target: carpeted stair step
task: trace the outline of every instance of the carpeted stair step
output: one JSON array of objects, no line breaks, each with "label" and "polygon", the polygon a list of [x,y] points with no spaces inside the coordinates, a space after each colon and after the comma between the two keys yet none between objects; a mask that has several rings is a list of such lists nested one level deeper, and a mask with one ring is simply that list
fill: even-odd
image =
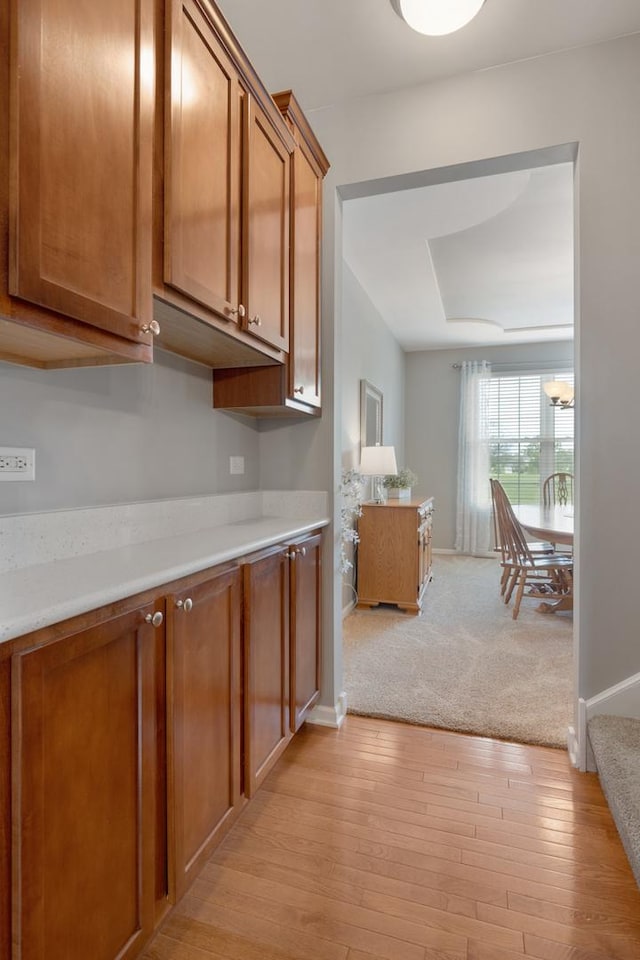
[{"label": "carpeted stair step", "polygon": [[600,715],[592,718],[588,723],[588,735],[592,748],[600,781],[637,882],[640,887],[640,719],[607,715]]}]

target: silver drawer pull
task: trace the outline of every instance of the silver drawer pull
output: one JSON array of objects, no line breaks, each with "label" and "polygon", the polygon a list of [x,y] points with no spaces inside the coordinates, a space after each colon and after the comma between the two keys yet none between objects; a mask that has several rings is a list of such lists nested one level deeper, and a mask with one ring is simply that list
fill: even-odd
[{"label": "silver drawer pull", "polygon": [[248,321],[249,325],[254,325],[258,327],[262,326],[262,321],[261,317],[257,314],[252,318],[251,317]]},{"label": "silver drawer pull", "polygon": [[302,386],[296,387],[294,389],[294,394],[298,394],[303,395],[304,393],[304,385],[300,385]]},{"label": "silver drawer pull", "polygon": [[153,319],[148,323],[143,324],[140,329],[144,334],[149,332],[156,336],[160,335],[160,326],[157,320]]},{"label": "silver drawer pull", "polygon": [[161,611],[157,611],[152,614],[150,613],[145,616],[145,622],[151,624],[155,629],[162,625],[163,621],[163,615]]},{"label": "silver drawer pull", "polygon": [[189,597],[184,600],[181,599],[175,602],[178,609],[183,609],[187,614],[191,611],[193,607],[193,600]]},{"label": "silver drawer pull", "polygon": [[239,304],[238,308],[232,308],[228,311],[230,315],[234,316],[237,315],[241,319],[245,317],[246,313],[245,308],[243,304]]}]

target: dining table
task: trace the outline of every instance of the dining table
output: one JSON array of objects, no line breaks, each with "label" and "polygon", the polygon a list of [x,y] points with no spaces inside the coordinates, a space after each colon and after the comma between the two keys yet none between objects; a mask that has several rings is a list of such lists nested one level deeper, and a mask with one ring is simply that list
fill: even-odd
[{"label": "dining table", "polygon": [[[554,545],[559,544],[572,547],[574,540],[574,512],[573,505],[564,505],[558,504],[547,506],[540,504],[520,504],[514,506],[514,511],[520,524],[527,533],[539,540],[547,541]],[[573,611],[573,591],[572,586],[569,592],[562,594],[559,598],[552,601],[545,600],[537,607],[538,612],[548,614],[560,611]]]}]

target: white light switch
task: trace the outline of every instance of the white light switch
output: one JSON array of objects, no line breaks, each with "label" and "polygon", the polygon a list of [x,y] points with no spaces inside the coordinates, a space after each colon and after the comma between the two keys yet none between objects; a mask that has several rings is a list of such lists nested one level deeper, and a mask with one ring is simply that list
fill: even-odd
[{"label": "white light switch", "polygon": [[244,474],[244,456],[230,456],[229,460],[230,464],[230,475],[239,475]]}]

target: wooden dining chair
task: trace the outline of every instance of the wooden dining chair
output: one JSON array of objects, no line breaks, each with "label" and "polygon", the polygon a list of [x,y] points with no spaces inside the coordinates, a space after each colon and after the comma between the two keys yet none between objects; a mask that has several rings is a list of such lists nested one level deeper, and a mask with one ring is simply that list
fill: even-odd
[{"label": "wooden dining chair", "polygon": [[532,586],[528,595],[549,601],[568,594],[572,591],[573,558],[569,556],[555,553],[533,554],[507,495],[499,481],[493,479],[492,486],[500,538],[503,545],[502,558],[504,585],[504,601],[507,605],[515,591],[512,619],[517,619],[527,582]]},{"label": "wooden dining chair", "polygon": [[573,484],[574,478],[571,473],[563,472],[556,472],[547,477],[543,484],[543,506],[548,507],[558,504],[564,506],[573,504]]},{"label": "wooden dining chair", "polygon": [[[492,504],[492,514],[495,551],[501,553],[501,568],[500,589],[501,595],[505,595],[511,569],[506,557],[507,545],[501,531],[501,526],[496,498],[496,492],[494,484],[498,484],[501,488],[503,494],[505,493],[498,481],[490,478],[490,485]],[[551,543],[543,541],[528,541],[532,556],[554,554],[554,547]]]}]

